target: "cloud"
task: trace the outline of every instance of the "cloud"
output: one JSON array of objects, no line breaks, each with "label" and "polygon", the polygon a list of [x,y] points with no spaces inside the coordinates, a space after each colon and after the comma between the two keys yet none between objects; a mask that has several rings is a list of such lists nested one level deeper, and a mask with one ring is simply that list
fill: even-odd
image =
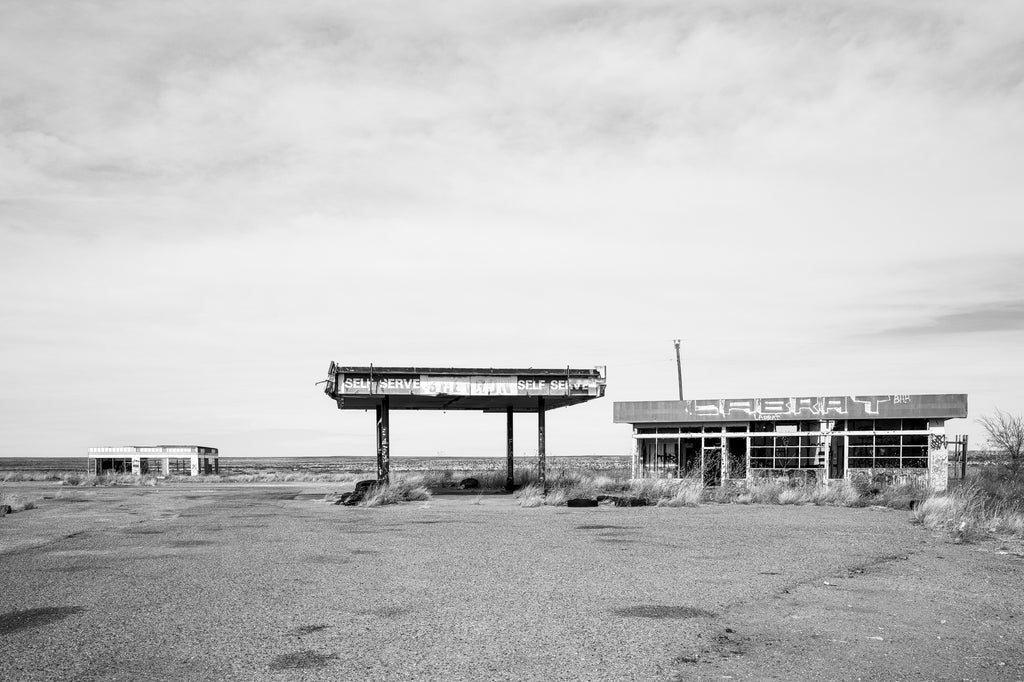
[{"label": "cloud", "polygon": [[[121,3],[101,14],[77,4],[61,22],[35,3],[17,5],[4,35],[10,62],[24,65],[3,81],[4,184],[17,199],[94,193],[128,201],[133,194],[178,193],[211,205],[222,195],[272,196],[378,211],[379,196],[388,193],[391,207],[455,200],[462,184],[488,189],[485,172],[516,177],[526,159],[549,159],[571,170],[611,157],[642,168],[652,159],[678,168],[736,154],[834,158],[837,152],[874,158],[886,150],[860,143],[862,137],[884,141],[890,155],[915,149],[916,130],[957,125],[958,111],[975,111],[1018,86],[1020,69],[1006,4],[996,25],[993,11],[922,3],[750,3],[741,5],[575,2],[552,5],[509,3],[484,12],[459,2],[429,13],[412,3],[375,7],[315,4],[290,9]],[[877,130],[877,117],[884,116],[890,131]]]},{"label": "cloud", "polygon": [[896,327],[880,331],[878,335],[892,337],[917,336],[938,336],[954,334],[974,334],[1024,330],[1024,300],[977,305],[971,308],[938,314],[908,325]]}]

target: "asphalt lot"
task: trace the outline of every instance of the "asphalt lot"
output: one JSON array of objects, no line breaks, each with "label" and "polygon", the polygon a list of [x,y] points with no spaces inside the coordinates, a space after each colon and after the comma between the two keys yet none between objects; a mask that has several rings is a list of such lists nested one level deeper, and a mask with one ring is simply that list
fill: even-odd
[{"label": "asphalt lot", "polygon": [[635,680],[939,680],[1024,679],[1024,559],[993,544],[957,545],[911,524],[907,512],[875,509],[709,505],[696,508],[520,508],[506,496],[456,497],[375,509],[330,506],[316,501],[339,485],[257,485],[187,483],[151,488],[63,488],[50,484],[9,484],[5,491],[47,496],[36,509],[0,518],[0,680],[266,679]]}]

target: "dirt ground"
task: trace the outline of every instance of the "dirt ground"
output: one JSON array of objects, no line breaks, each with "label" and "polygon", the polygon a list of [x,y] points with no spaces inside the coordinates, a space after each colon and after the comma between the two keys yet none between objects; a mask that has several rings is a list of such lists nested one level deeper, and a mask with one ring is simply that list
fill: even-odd
[{"label": "dirt ground", "polygon": [[150,488],[65,488],[52,484],[5,484],[4,492],[43,497],[38,508],[0,518],[0,680],[258,679],[490,680],[1024,680],[1024,557],[997,544],[957,545],[910,523],[908,513],[881,509],[714,505],[695,508],[519,508],[508,496],[456,497],[375,509],[330,506],[316,501],[339,485],[208,485],[199,482]]}]

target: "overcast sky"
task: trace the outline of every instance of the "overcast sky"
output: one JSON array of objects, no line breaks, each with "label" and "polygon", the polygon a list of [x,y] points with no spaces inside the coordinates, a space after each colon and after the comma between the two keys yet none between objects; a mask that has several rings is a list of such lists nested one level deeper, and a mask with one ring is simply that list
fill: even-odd
[{"label": "overcast sky", "polygon": [[[219,447],[222,455],[372,455],[373,414],[339,411],[314,383],[325,378],[328,363],[437,366],[609,366],[606,399],[548,414],[548,454],[628,453],[631,429],[612,423],[612,401],[674,398],[676,383],[672,338],[682,337],[687,398],[967,392],[972,415],[948,426],[981,441],[974,419],[995,407],[1024,413],[1024,4],[1017,0],[966,2],[529,2],[163,2],[51,3],[6,0],[0,33],[0,456],[82,456],[91,445],[197,443]],[[503,415],[394,413],[393,455],[501,455],[504,447]],[[536,452],[535,416],[517,416],[517,453]]]}]

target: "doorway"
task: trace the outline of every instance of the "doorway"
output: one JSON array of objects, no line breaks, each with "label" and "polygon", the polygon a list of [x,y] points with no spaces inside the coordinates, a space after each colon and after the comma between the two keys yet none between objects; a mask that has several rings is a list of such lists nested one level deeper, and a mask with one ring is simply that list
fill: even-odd
[{"label": "doorway", "polygon": [[845,472],[845,436],[832,436],[829,458],[828,475],[828,479],[840,479],[844,478]]},{"label": "doorway", "polygon": [[722,450],[719,446],[714,448],[705,448],[703,452],[703,482],[705,486],[721,486]]},{"label": "doorway", "polygon": [[730,479],[746,478],[747,470],[747,440],[744,436],[743,438],[726,438],[728,462],[728,475]]}]

